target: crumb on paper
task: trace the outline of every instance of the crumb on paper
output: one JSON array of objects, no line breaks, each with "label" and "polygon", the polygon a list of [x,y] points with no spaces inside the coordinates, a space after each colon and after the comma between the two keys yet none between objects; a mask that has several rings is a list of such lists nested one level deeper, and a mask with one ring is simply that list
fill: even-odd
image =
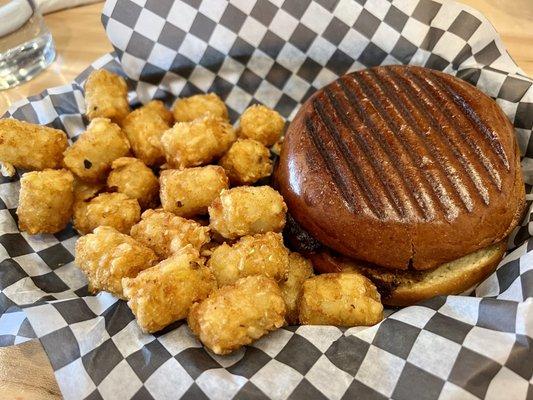
[{"label": "crumb on paper", "polygon": [[16,175],[16,171],[15,167],[11,164],[7,162],[4,162],[0,161],[0,171],[1,175],[7,178],[10,178]]}]

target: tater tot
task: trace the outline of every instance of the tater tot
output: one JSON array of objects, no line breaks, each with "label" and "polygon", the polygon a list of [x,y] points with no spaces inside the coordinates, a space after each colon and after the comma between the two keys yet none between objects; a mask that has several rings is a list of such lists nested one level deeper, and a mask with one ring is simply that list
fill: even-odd
[{"label": "tater tot", "polygon": [[172,112],[176,122],[188,122],[203,116],[206,115],[210,115],[228,120],[228,112],[226,106],[219,96],[213,93],[208,94],[200,94],[189,97],[177,99],[172,107]]},{"label": "tater tot", "polygon": [[256,140],[250,139],[238,139],[219,161],[219,165],[224,168],[228,177],[233,185],[249,185],[255,183],[260,179],[269,176],[272,172],[272,163],[270,159],[270,153],[269,149]]},{"label": "tater tot", "polygon": [[208,263],[216,278],[219,287],[235,283],[240,278],[253,275],[262,275],[280,281],[287,278],[289,263],[289,253],[283,242],[281,234],[269,232],[265,234],[259,234],[252,236],[245,236],[233,245],[223,244],[219,246],[213,251]]},{"label": "tater tot", "polygon": [[298,302],[302,289],[303,283],[309,278],[314,275],[313,271],[313,267],[310,261],[300,255],[299,253],[291,252],[289,256],[289,266],[287,279],[279,284],[281,291],[287,307],[286,321],[293,326],[299,323],[298,312]]},{"label": "tater tot", "polygon": [[159,257],[163,259],[170,257],[175,252],[189,244],[199,251],[206,244],[210,242],[209,228],[202,226],[195,221],[182,218],[171,213],[161,210],[146,210],[141,217],[141,221],[131,228],[131,236],[140,242],[154,250]]},{"label": "tater tot", "polygon": [[378,291],[371,281],[358,273],[343,272],[345,273],[329,273],[316,276],[309,279],[304,282],[299,305],[299,319],[301,324],[312,325],[361,326],[374,325],[383,319],[383,308]]},{"label": "tater tot", "polygon": [[213,252],[220,244],[214,241],[209,241],[211,242],[207,243],[201,248],[200,253],[202,256],[207,258],[211,257],[211,256]]},{"label": "tater tot", "polygon": [[141,160],[130,157],[122,157],[113,161],[111,168],[112,168],[107,180],[107,186],[111,189],[116,189],[118,192],[123,193],[129,197],[137,200],[142,209],[154,207],[158,205],[159,182],[153,171],[144,164]]},{"label": "tater tot", "polygon": [[165,210],[184,217],[190,217],[207,214],[208,207],[221,191],[229,187],[229,181],[222,167],[210,165],[210,166],[190,168],[182,170],[166,170],[161,172],[160,177],[160,197],[162,206]]},{"label": "tater tot", "polygon": [[127,97],[128,89],[126,82],[123,77],[103,69],[92,71],[85,84],[85,99],[88,119],[92,120],[96,118],[108,118],[119,125],[130,110]]},{"label": "tater tot", "polygon": [[64,170],[54,170],[48,169],[41,171],[36,171],[25,173],[20,180],[20,191],[19,204],[17,209],[18,221],[20,230],[30,234],[47,233],[54,233],[63,229],[68,223],[72,215],[72,210],[74,198],[74,189],[73,187],[74,179],[70,171]]},{"label": "tater tot", "polygon": [[242,278],[233,285],[226,286],[215,291],[203,302],[194,304],[189,313],[188,322],[191,329],[204,345],[217,354],[227,354],[258,339],[268,333],[283,326],[286,307],[277,284],[274,280],[260,275]]},{"label": "tater tot", "polygon": [[85,182],[75,178],[74,183],[74,203],[88,201],[95,197],[105,189],[105,185],[101,183],[93,183]]},{"label": "tater tot", "polygon": [[0,119],[0,161],[13,165],[16,167],[29,170],[41,170],[49,168],[53,169],[61,167],[63,159],[63,153],[68,146],[67,136],[63,131],[56,129],[29,123],[12,119]]},{"label": "tater tot", "polygon": [[76,202],[74,209],[74,215],[73,222],[75,229],[82,234],[86,234],[92,232],[97,226],[110,226],[123,233],[128,234],[132,226],[140,220],[140,207],[136,199],[132,199],[122,193],[101,193],[89,201],[84,201]]},{"label": "tater tot", "polygon": [[137,319],[138,324],[144,332],[155,332],[160,330],[175,321],[186,318],[192,305],[206,298],[216,287],[216,282],[211,272],[205,265],[197,250],[189,245],[155,266],[142,272],[134,278],[127,278],[123,280],[124,293],[128,301],[128,305]]},{"label": "tater tot", "polygon": [[211,116],[206,116],[190,122],[178,122],[170,129],[164,132],[161,138],[161,145],[168,164],[173,167],[184,168],[207,164],[225,153],[236,139],[236,135],[232,126],[226,121],[220,118]]},{"label": "tater tot", "polygon": [[241,116],[240,120],[238,133],[240,137],[253,139],[258,141],[268,147],[272,146],[279,140],[284,129],[285,122],[279,113],[263,105],[254,105],[247,108]]},{"label": "tater tot", "polygon": [[210,224],[211,228],[225,238],[230,239],[235,239],[242,236],[268,232],[268,231],[279,232],[284,228],[287,208],[281,195],[275,190],[269,186],[249,187],[242,186],[227,190],[222,191],[219,197],[215,199],[209,208]]},{"label": "tater tot", "polygon": [[157,256],[152,250],[138,242],[129,236],[121,233],[111,227],[103,226],[95,229],[94,233],[83,236],[78,239],[75,249],[75,262],[86,275],[89,283],[89,290],[93,293],[100,291],[107,291],[120,298],[124,298],[122,283],[122,277],[135,277],[139,272],[156,264]]},{"label": "tater tot", "polygon": [[105,181],[107,174],[111,168],[111,163],[116,159],[128,155],[130,147],[127,139],[121,130],[119,126],[113,123],[109,119],[99,118],[95,118],[89,125],[86,132],[83,133],[75,143],[64,152],[64,162],[67,168],[71,170],[76,176],[85,181],[92,182]]},{"label": "tater tot", "polygon": [[142,107],[147,110],[158,115],[164,120],[167,125],[171,126],[174,122],[174,118],[172,113],[165,105],[161,100],[152,100]]},{"label": "tater tot", "polygon": [[142,160],[145,164],[150,166],[163,164],[165,160],[164,154],[161,148],[160,141],[162,134],[172,125],[172,114],[167,110],[162,102],[158,101],[151,101],[148,104],[133,111],[122,121],[122,128],[130,143],[132,150],[136,157]]}]

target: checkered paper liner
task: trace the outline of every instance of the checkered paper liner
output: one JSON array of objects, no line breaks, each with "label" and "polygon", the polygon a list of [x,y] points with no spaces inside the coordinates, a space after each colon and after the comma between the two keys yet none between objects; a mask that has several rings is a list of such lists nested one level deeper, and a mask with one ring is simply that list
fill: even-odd
[{"label": "checkered paper liner", "polygon": [[[74,264],[75,231],[70,227],[55,235],[30,236],[18,230],[16,213],[21,170],[14,177],[0,180],[0,345],[16,344],[37,336],[46,350],[65,399],[230,398],[319,399],[323,398],[466,399],[484,398],[533,399],[533,259],[532,186],[526,185],[528,212],[509,240],[509,252],[497,270],[468,296],[443,296],[400,310],[389,310],[383,322],[373,327],[344,329],[331,326],[286,327],[225,358],[205,350],[181,321],[154,335],[142,334],[126,304],[105,293],[89,297],[85,279]],[[490,23],[476,11],[457,3],[425,0],[284,0],[182,0],[107,0],[101,20],[116,51],[96,61],[70,85],[50,89],[13,106],[7,116],[64,129],[73,141],[85,128],[83,82],[92,69],[105,68],[128,76],[132,105],[158,97],[170,103],[176,97],[211,91],[218,93],[228,105],[233,121],[251,103],[260,102],[273,107],[290,120],[299,105],[315,90],[348,71],[384,64],[416,64],[442,70],[467,80],[494,98],[515,125],[526,183],[533,184],[533,84],[513,62]]]}]

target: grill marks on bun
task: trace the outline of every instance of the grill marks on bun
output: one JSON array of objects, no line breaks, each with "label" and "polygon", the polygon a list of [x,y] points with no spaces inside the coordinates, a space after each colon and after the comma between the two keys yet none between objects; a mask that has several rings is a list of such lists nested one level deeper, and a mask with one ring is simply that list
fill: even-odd
[{"label": "grill marks on bun", "polygon": [[354,197],[354,193],[350,189],[345,175],[341,171],[333,158],[326,148],[324,143],[319,135],[318,131],[311,119],[306,119],[306,128],[317,151],[328,171],[333,181],[340,192],[348,208],[352,213],[355,209],[357,202]]},{"label": "grill marks on bun", "polygon": [[[479,118],[473,121],[469,117],[456,119],[451,117],[452,114],[465,109],[472,110],[466,101],[440,80],[438,76],[432,75],[432,79],[428,79],[425,74],[416,75],[411,73],[411,76],[421,79],[425,87],[436,99],[439,103],[439,109],[446,119],[448,124],[453,127],[453,132],[459,134],[463,140],[477,157],[479,162],[483,165],[491,180],[499,191],[501,191],[501,178],[496,168],[489,158],[485,154],[481,146],[485,146],[490,153],[491,149],[496,154],[508,171],[509,165],[499,141],[499,147],[490,140],[483,140],[478,144],[475,137],[465,133],[469,131],[469,124],[474,127],[479,131],[486,132],[476,122]],[[449,99],[455,104],[458,100],[460,105],[456,104],[453,106],[444,99]],[[473,110],[469,114],[476,114]],[[499,156],[500,152],[503,156]],[[486,134],[483,135],[487,138]]]},{"label": "grill marks on bun", "polygon": [[419,68],[389,67],[368,70],[347,75],[323,89],[321,94],[311,99],[313,112],[306,117],[305,126],[318,155],[350,212],[366,212],[383,221],[391,219],[431,221],[441,215],[450,222],[461,212],[472,213],[477,203],[488,207],[491,201],[489,185],[501,192],[502,182],[496,163],[509,170],[510,166],[508,157],[497,134],[487,126],[465,98],[469,95],[456,85],[451,85],[434,72]]},{"label": "grill marks on bun", "polygon": [[[423,185],[417,184],[417,171],[412,166],[422,166],[421,160],[404,137],[401,126],[391,116],[377,96],[372,95],[373,89],[362,79],[354,75],[350,79],[340,80],[338,84],[342,91],[344,96],[353,107],[362,123],[367,124],[371,129],[374,139],[379,142],[385,155],[384,160],[389,160],[394,168],[390,176],[396,176],[397,182],[404,185],[406,194],[414,199],[418,205],[424,219],[428,220],[432,219],[435,213],[434,205],[430,198],[429,192],[436,184],[432,179],[430,174],[426,174],[426,179],[429,183],[429,189]],[[357,98],[367,98],[370,104],[365,108]],[[375,121],[369,116],[373,114]],[[355,130],[351,134],[358,134]]]},{"label": "grill marks on bun", "polygon": [[294,219],[318,241],[339,254],[388,269],[403,269],[428,270],[504,240],[519,220],[524,201],[524,188],[521,175],[519,153],[512,126],[502,111],[492,99],[464,81],[438,71],[412,66],[384,66],[345,75],[315,93],[302,106],[288,127],[275,174],[275,181]]}]

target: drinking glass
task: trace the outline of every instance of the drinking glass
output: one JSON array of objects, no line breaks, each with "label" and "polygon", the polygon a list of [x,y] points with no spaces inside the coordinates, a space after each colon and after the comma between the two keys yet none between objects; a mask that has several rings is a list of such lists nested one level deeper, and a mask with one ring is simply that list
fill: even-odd
[{"label": "drinking glass", "polygon": [[51,34],[47,29],[40,13],[33,0],[0,0],[0,90],[6,89],[31,79],[49,65],[55,59],[55,50]]}]

